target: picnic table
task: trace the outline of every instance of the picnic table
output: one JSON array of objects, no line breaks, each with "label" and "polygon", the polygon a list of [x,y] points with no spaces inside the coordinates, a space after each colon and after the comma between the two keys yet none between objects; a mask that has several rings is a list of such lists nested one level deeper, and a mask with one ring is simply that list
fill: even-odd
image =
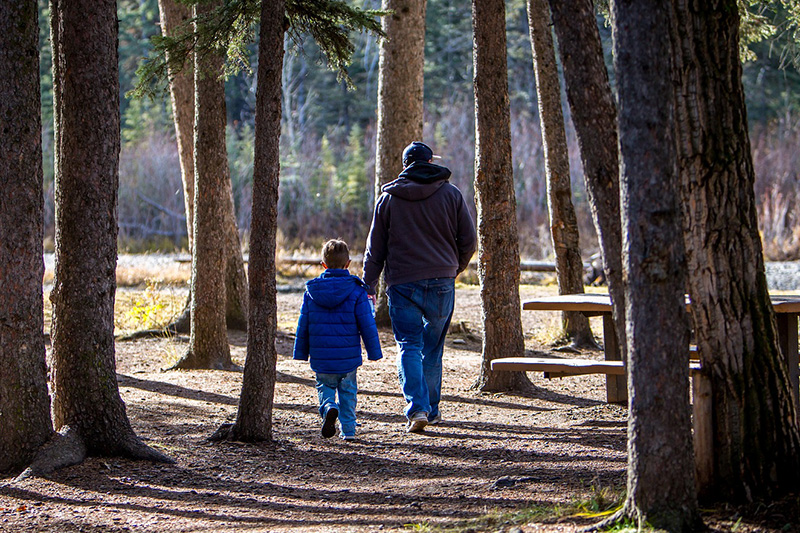
[{"label": "picnic table", "polygon": [[[627,392],[624,362],[622,361],[612,316],[612,306],[609,294],[576,294],[534,298],[523,303],[523,310],[558,311],[577,311],[589,317],[601,316],[603,320],[604,354],[606,360],[545,358],[502,358],[493,360],[491,364],[493,370],[544,371],[546,377],[556,377],[586,374],[605,374],[607,381],[607,400],[612,403],[627,403]],[[695,466],[697,487],[701,489],[707,488],[713,479],[714,448],[710,380],[701,372],[700,361],[690,359],[689,368],[692,379],[692,402]],[[800,364],[798,360],[798,318],[800,314],[800,295],[771,296],[771,302],[776,313],[780,347],[788,372],[794,402],[800,414],[800,391],[798,387]],[[688,295],[686,299],[687,311],[691,303]]]},{"label": "picnic table", "polygon": [[[615,363],[606,364],[607,372],[602,367],[581,372],[581,364],[575,364],[572,370],[554,367],[552,371],[555,376],[589,373],[605,373],[607,381],[607,401],[611,403],[627,403],[627,385],[624,370],[610,370],[614,367],[623,367],[612,315],[612,307],[609,294],[577,294],[539,297],[525,301],[521,307],[525,310],[552,311],[577,311],[588,317],[602,316],[604,355],[606,361]],[[800,315],[800,295],[772,295],[770,299],[776,314],[780,347],[787,367],[792,392],[796,407],[800,410],[800,363],[798,359],[798,319]],[[523,369],[519,362],[517,368],[506,367],[506,370]],[[688,309],[691,303],[687,295],[686,304]],[[559,364],[559,359],[554,359],[553,364]],[[500,363],[497,368],[501,370],[504,365]],[[525,358],[508,358],[509,364],[511,360]]]}]

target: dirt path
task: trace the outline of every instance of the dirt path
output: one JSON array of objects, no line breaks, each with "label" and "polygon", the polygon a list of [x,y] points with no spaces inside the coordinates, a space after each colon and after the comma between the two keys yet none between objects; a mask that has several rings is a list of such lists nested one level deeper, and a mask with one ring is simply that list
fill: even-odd
[{"label": "dirt path", "polygon": [[[385,360],[364,365],[359,371],[358,437],[353,442],[320,438],[313,374],[307,364],[290,360],[293,329],[302,295],[280,294],[279,325],[285,335],[280,339],[273,443],[264,445],[210,444],[205,440],[220,424],[234,420],[242,374],[216,371],[161,372],[185,347],[185,339],[156,339],[117,343],[119,385],[136,433],[177,460],[176,465],[156,465],[113,458],[93,458],[78,466],[59,471],[47,480],[36,479],[0,487],[0,531],[116,532],[261,531],[398,531],[446,525],[496,512],[508,512],[531,506],[569,505],[572,501],[597,499],[609,489],[621,490],[625,483],[626,451],[626,409],[604,403],[604,377],[594,376],[549,381],[531,374],[535,388],[529,395],[480,394],[470,389],[480,364],[480,338],[464,334],[448,336],[444,367],[443,423],[419,435],[404,433],[403,400],[397,385],[395,348],[389,332],[382,332]],[[527,348],[532,351],[547,349],[543,343],[559,316],[524,312]],[[479,335],[480,308],[477,288],[458,288],[456,319]],[[525,525],[518,531],[574,531],[576,519],[566,523]],[[245,336],[240,333],[229,335],[235,361],[244,364]],[[553,288],[527,287],[522,297],[554,292]],[[583,355],[601,358],[598,352]]]}]

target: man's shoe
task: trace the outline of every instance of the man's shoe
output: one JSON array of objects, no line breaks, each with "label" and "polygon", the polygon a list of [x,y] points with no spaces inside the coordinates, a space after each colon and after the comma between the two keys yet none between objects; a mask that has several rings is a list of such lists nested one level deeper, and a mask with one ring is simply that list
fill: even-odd
[{"label": "man's shoe", "polygon": [[428,423],[427,413],[419,411],[412,414],[408,421],[407,432],[412,433],[419,433],[423,432],[425,427]]},{"label": "man's shoe", "polygon": [[438,414],[433,417],[428,419],[428,424],[433,425],[441,424],[442,420],[441,414]]},{"label": "man's shoe", "polygon": [[323,438],[330,438],[336,434],[336,421],[338,417],[338,409],[334,407],[330,407],[326,412],[324,418],[323,424],[321,429],[321,433]]}]

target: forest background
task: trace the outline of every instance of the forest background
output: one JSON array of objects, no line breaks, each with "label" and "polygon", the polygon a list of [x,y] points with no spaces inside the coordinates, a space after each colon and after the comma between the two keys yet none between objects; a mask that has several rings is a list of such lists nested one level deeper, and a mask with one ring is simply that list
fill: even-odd
[{"label": "forest background", "polygon": [[[378,47],[374,35],[353,35],[355,50],[348,72],[353,84],[351,88],[327,67],[312,38],[296,43],[287,39],[284,66],[278,244],[283,250],[316,249],[323,240],[333,237],[345,238],[356,252],[363,250],[373,206],[378,66]],[[136,83],[135,70],[151,49],[150,37],[160,32],[157,0],[118,0],[122,138],[119,198],[119,247],[126,252],[185,250],[187,241],[180,167],[168,94],[156,99],[125,97]],[[800,260],[800,186],[800,74],[791,64],[792,52],[780,43],[793,40],[787,36],[781,13],[769,12],[778,32],[749,45],[743,76],[755,170],[759,222],[766,260]],[[428,0],[426,20],[424,138],[452,171],[452,182],[463,191],[470,206],[474,206],[474,126],[471,0]],[[521,254],[528,259],[544,259],[552,256],[548,217],[544,159],[525,1],[507,1],[508,60],[514,178]],[[255,75],[242,71],[226,80],[228,154],[238,226],[246,248],[250,225],[254,133]],[[52,249],[54,230],[54,202],[52,86],[48,1],[39,0],[45,206],[45,249]],[[565,103],[573,199],[578,217],[583,255],[587,257],[598,249],[585,189],[577,143]],[[597,14],[607,62],[611,67],[611,29],[601,14]],[[380,9],[380,0],[362,0],[364,9]],[[255,72],[257,44],[251,45],[251,68]],[[756,2],[750,13],[759,13]]]}]

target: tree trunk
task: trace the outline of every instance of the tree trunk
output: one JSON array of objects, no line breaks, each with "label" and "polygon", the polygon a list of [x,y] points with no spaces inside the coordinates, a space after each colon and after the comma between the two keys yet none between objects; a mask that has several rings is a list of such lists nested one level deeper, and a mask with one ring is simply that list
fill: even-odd
[{"label": "tree trunk", "polygon": [[761,243],[757,225],[753,170],[738,52],[739,17],[735,0],[708,3],[677,2],[672,12],[672,42],[674,58],[677,141],[681,175],[692,313],[702,364],[711,381],[714,461],[711,483],[702,490],[730,499],[748,500],[780,493],[796,484],[800,463],[800,443],[796,412],[778,342],[775,316],[769,301]]},{"label": "tree trunk", "polygon": [[[222,223],[225,239],[225,321],[228,328],[247,332],[248,320],[248,282],[243,258],[241,241],[236,220],[231,178],[226,155],[225,178],[223,185],[226,199],[223,206],[224,212]],[[220,82],[224,95],[224,83]]]},{"label": "tree trunk", "polygon": [[592,0],[549,1],[563,67],[566,91],[580,149],[588,198],[603,257],[604,268],[613,305],[613,317],[623,360],[626,352],[625,325],[625,305],[622,274],[620,205],[616,107],[603,57],[603,51]]},{"label": "tree trunk", "polygon": [[262,2],[260,30],[256,117],[254,175],[251,242],[249,268],[250,290],[250,308],[247,353],[237,419],[232,427],[219,429],[215,437],[251,442],[271,440],[273,402],[276,379],[277,352],[275,346],[277,331],[276,242],[280,161],[281,106],[284,20],[284,1],[279,0],[272,2]]},{"label": "tree trunk", "polygon": [[[226,235],[220,221],[224,220],[228,198],[225,187],[228,171],[225,138],[226,113],[223,82],[218,78],[222,72],[223,58],[217,54],[200,55],[195,52],[195,135],[194,158],[195,165],[194,230],[191,285],[191,329],[189,350],[172,368],[208,368],[227,369],[232,367],[225,319],[226,289],[225,285]],[[213,10],[215,2],[195,6],[195,15]]]},{"label": "tree trunk", "polygon": [[[391,15],[382,18],[382,28],[387,37],[380,40],[377,120],[375,198],[379,197],[383,185],[397,178],[402,169],[402,153],[404,148],[413,141],[421,141],[423,133],[423,79],[426,0],[383,0],[381,9],[394,11]],[[376,323],[382,327],[390,326],[390,321],[385,286],[382,280],[378,291],[379,296],[376,308]]]},{"label": "tree trunk", "polygon": [[[168,62],[169,85],[175,131],[181,168],[189,249],[192,250],[193,234],[193,227],[194,171],[193,148],[194,143],[193,134],[194,110],[194,85],[193,64],[182,65],[180,69],[174,68],[169,62],[169,55]],[[191,11],[189,7],[174,0],[158,0],[162,35],[167,36],[175,36],[193,31],[190,23]]]},{"label": "tree trunk", "polygon": [[[581,256],[577,219],[573,205],[569,168],[569,160],[563,114],[561,106],[561,93],[552,34],[550,11],[546,0],[528,0],[527,6],[534,70],[536,76],[538,103],[544,146],[551,234],[556,262],[556,272],[559,290],[559,294],[580,294],[584,293],[583,280],[583,264]],[[561,315],[564,334],[574,347],[596,347],[587,316],[578,312],[565,312]]]},{"label": "tree trunk", "polygon": [[5,73],[0,79],[0,124],[14,124],[13,128],[5,131],[0,146],[0,187],[3,197],[0,202],[0,366],[3,370],[0,374],[0,473],[19,471],[30,462],[36,451],[53,433],[47,384],[43,322],[42,278],[44,273],[43,252],[43,189],[38,39],[38,13],[36,0],[15,0],[0,4],[0,71]]},{"label": "tree trunk", "polygon": [[[194,135],[194,86],[193,65],[189,64],[179,69],[171,65],[169,69],[171,99],[183,182],[189,249],[193,248],[194,190],[194,159],[193,155]],[[223,225],[226,233],[226,250],[228,250],[226,272],[226,325],[232,329],[247,330],[247,283],[235,213],[230,177],[228,172],[225,186],[229,204],[226,208]],[[159,0],[162,30],[163,35],[175,35],[192,30],[190,25],[191,13],[189,8],[173,0]],[[190,332],[190,306],[188,302],[185,312],[172,325],[176,331]]]},{"label": "tree trunk", "polygon": [[525,372],[495,372],[491,370],[491,360],[501,357],[523,356],[524,351],[519,290],[520,268],[512,166],[506,49],[505,10],[504,0],[473,0],[472,11],[474,34],[474,79],[476,131],[475,187],[478,215],[478,270],[481,286],[482,316],[484,329],[481,370],[476,387],[484,391],[513,390],[530,384]]},{"label": "tree trunk", "polygon": [[[56,427],[84,444],[86,453],[100,455],[120,455],[157,460],[170,461],[164,455],[142,444],[132,430],[118,388],[115,369],[114,324],[115,273],[117,254],[117,199],[120,132],[116,2],[109,0],[54,0],[51,5],[56,153],[56,254],[54,287],[51,294],[53,317],[51,334],[53,355],[53,412]],[[46,471],[48,462],[44,461],[35,471]]]},{"label": "tree trunk", "polygon": [[615,67],[618,82],[621,176],[624,277],[626,281],[629,405],[628,444],[628,490],[623,512],[641,528],[645,525],[672,532],[695,531],[700,522],[695,487],[689,394],[689,328],[684,299],[686,267],[682,234],[682,219],[673,138],[673,109],[671,94],[668,0],[616,0],[613,6]]}]

